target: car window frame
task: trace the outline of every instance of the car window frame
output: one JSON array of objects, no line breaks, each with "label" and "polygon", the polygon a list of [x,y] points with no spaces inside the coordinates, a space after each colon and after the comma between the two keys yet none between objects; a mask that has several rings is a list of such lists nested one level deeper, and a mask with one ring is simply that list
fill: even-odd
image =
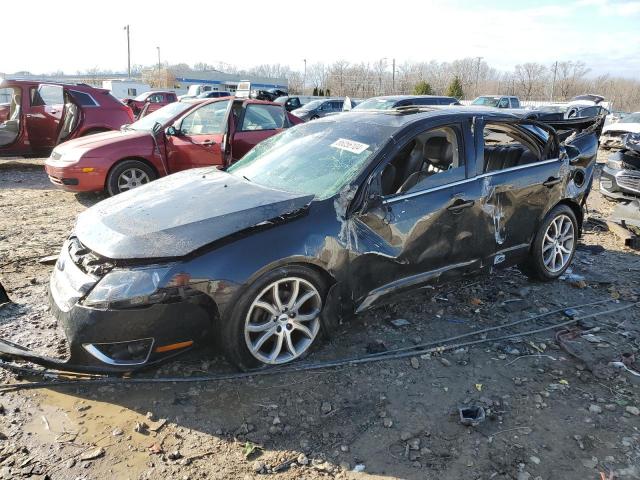
[{"label": "car window frame", "polygon": [[[479,177],[498,174],[504,172],[528,168],[549,162],[560,161],[559,148],[559,141],[557,136],[552,129],[541,122],[529,119],[493,118],[481,116],[475,117],[473,133],[475,140],[476,159],[475,162],[475,176]],[[532,141],[537,144],[543,154],[546,146],[539,138],[532,133],[526,130],[523,126],[529,124],[540,128],[546,131],[549,135],[548,141],[555,145],[557,155],[553,155],[552,152],[548,153],[546,158],[540,159],[536,162],[516,166],[488,172],[484,172],[485,165],[484,150],[484,139],[483,132],[487,124],[494,124],[501,123],[510,126],[515,129],[521,134],[533,140]]]},{"label": "car window frame", "polygon": [[[254,132],[275,131],[280,129],[284,129],[288,127],[288,119],[286,110],[284,105],[277,105],[254,103],[245,104],[240,117],[237,121],[238,125],[237,132]],[[270,129],[252,129],[246,130],[243,128],[247,112],[250,107],[271,107],[280,108],[283,113],[283,121],[282,126]]]},{"label": "car window frame", "polygon": [[195,114],[199,110],[203,108],[217,104],[217,102],[206,103],[195,108],[190,109],[179,118],[174,124],[177,123],[178,129],[181,133],[182,136],[208,135],[225,134],[229,127],[229,120],[230,104],[232,107],[233,101],[229,100],[229,104],[225,110],[225,114],[224,115],[225,119],[222,123],[222,132],[196,133],[185,133],[183,129],[184,121],[191,115]]},{"label": "car window frame", "polygon": [[[370,175],[370,179],[364,183],[377,185],[377,192],[383,202],[394,202],[407,196],[411,197],[428,193],[433,190],[437,190],[473,179],[471,158],[470,145],[467,140],[469,133],[464,124],[467,118],[453,119],[421,126],[413,129],[394,145],[393,149],[381,160]],[[387,195],[382,195],[380,178],[385,168],[406,145],[416,137],[432,130],[442,129],[447,127],[454,128],[458,140],[459,158],[463,159],[464,165],[453,170],[459,170],[458,175],[447,175],[448,171],[433,175],[429,178],[437,178],[443,181],[425,186],[420,189],[411,189],[404,192]],[[414,187],[421,184],[417,183]]]},{"label": "car window frame", "polygon": [[[31,86],[29,98],[30,103],[30,107],[45,107],[55,105],[65,105],[65,88],[61,85],[60,85],[42,83],[32,87]],[[39,92],[42,87],[52,87],[60,89],[62,93],[62,103],[46,103],[42,97]],[[43,103],[34,103],[34,99],[36,98],[36,94]]]}]

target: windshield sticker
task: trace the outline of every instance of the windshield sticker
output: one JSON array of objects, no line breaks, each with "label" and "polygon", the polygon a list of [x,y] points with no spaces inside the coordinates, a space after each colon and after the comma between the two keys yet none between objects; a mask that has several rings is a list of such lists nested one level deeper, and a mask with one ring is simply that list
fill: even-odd
[{"label": "windshield sticker", "polygon": [[368,144],[361,143],[356,141],[340,138],[330,145],[332,147],[348,151],[355,154],[359,154],[363,152],[369,148]]}]

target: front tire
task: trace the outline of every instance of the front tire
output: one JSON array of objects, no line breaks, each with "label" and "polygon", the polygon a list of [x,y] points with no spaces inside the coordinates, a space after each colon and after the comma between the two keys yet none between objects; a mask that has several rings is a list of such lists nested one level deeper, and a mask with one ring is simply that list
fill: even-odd
[{"label": "front tire", "polygon": [[125,160],[115,165],[108,174],[106,183],[107,191],[111,196],[133,189],[157,179],[157,175],[153,168],[141,161],[137,160]]},{"label": "front tire", "polygon": [[327,281],[316,271],[303,265],[290,265],[267,272],[257,279],[240,297],[228,318],[223,320],[221,328],[221,345],[228,360],[242,370],[248,370],[269,365],[282,365],[304,357],[320,335],[321,323],[320,317],[328,289]]},{"label": "front tire", "polygon": [[540,226],[533,241],[529,259],[519,267],[529,277],[536,280],[547,281],[555,280],[563,274],[572,262],[576,250],[578,231],[577,219],[572,209],[566,205],[558,205],[550,211]]}]

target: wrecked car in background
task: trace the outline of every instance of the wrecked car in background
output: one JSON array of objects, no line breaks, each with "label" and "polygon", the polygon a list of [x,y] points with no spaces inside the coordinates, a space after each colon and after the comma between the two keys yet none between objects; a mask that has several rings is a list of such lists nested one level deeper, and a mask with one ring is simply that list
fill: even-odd
[{"label": "wrecked car in background", "polygon": [[546,281],[558,278],[571,265],[583,219],[583,207],[590,189],[597,150],[596,123],[562,143],[553,127],[498,111],[456,108],[353,112],[299,125],[264,141],[224,172],[211,167],[182,172],[98,203],[79,215],[75,230],[64,243],[50,280],[51,308],[66,332],[71,355],[66,361],[43,358],[14,345],[0,342],[1,354],[74,370],[127,371],[152,364],[214,338],[231,363],[242,369],[285,364],[306,355],[323,332],[330,332],[339,320],[387,302],[393,295],[425,284],[518,264],[530,277]]},{"label": "wrecked car in background", "polygon": [[0,92],[10,99],[9,103],[0,107],[0,156],[9,156],[20,155],[29,156],[48,155],[55,146],[64,141],[97,133],[118,129],[123,125],[135,121],[132,110],[110,94],[108,90],[97,88],[84,84],[62,84],[17,80],[3,80],[0,84]]},{"label": "wrecked car in background", "polygon": [[494,108],[507,109],[517,109],[522,108],[518,97],[514,96],[486,95],[478,97],[472,101],[471,105],[478,106]]},{"label": "wrecked car in background", "polygon": [[141,94],[133,99],[127,99],[123,100],[123,103],[131,108],[136,118],[141,118],[169,104],[177,101],[177,97],[174,91],[150,91]]},{"label": "wrecked car in background", "polygon": [[624,148],[623,139],[627,134],[640,134],[640,112],[636,112],[625,116],[615,123],[609,124],[604,127],[602,133],[600,140],[602,148],[609,149],[617,149]]},{"label": "wrecked car in background", "polygon": [[640,133],[631,133],[624,136],[620,141],[622,149],[610,155],[602,171],[600,181],[600,192],[607,197],[614,199],[632,199],[640,196]]},{"label": "wrecked car in background", "polygon": [[208,166],[225,167],[244,156],[250,149],[263,140],[301,121],[285,111],[282,105],[255,100],[226,98],[190,99],[172,103],[115,132],[111,132],[64,143],[55,149],[45,163],[45,169],[51,182],[70,191],[106,191],[112,195],[143,185],[165,175],[191,168]]}]

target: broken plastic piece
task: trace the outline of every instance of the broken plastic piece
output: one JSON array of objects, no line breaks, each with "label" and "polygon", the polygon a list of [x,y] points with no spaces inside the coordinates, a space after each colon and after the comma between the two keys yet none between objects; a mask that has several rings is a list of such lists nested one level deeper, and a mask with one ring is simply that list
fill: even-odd
[{"label": "broken plastic piece", "polygon": [[8,296],[4,288],[0,282],[0,305],[7,303],[10,303],[11,301]]},{"label": "broken plastic piece", "polygon": [[566,316],[570,318],[575,318],[579,313],[576,309],[570,308],[565,310],[564,309],[563,314]]},{"label": "broken plastic piece", "polygon": [[410,323],[408,320],[400,318],[401,319],[397,319],[391,320],[392,325],[396,327],[400,327],[410,325]]},{"label": "broken plastic piece", "polygon": [[477,426],[485,420],[485,409],[481,406],[473,406],[469,407],[463,407],[459,408],[460,422],[464,425],[473,426]]}]

